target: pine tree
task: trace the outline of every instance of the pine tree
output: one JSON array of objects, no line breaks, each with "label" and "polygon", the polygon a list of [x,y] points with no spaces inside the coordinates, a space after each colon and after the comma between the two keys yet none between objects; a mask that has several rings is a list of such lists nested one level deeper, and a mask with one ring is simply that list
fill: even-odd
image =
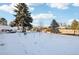
[{"label": "pine tree", "polygon": [[53,19],[51,24],[51,28],[54,33],[57,33],[58,31],[57,27],[59,27],[59,24],[57,23],[55,19]]},{"label": "pine tree", "polygon": [[30,28],[29,29],[29,31],[32,27],[31,22],[32,24],[33,18],[32,20],[31,14],[28,9],[27,5],[24,3],[20,3],[15,6],[17,9],[13,10],[16,12],[16,15],[13,15],[16,17],[15,21],[16,25],[18,28],[19,30],[19,26],[21,26],[23,30],[21,31],[25,32],[26,31],[26,27]]},{"label": "pine tree", "polygon": [[0,25],[7,25],[7,20],[4,18],[0,18]]}]

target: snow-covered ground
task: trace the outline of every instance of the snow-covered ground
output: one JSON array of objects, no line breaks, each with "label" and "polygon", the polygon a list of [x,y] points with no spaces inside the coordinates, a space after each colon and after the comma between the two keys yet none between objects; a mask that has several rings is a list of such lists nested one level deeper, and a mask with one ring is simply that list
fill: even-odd
[{"label": "snow-covered ground", "polygon": [[44,33],[32,32],[31,32],[27,33],[27,35],[22,34],[24,33],[0,33],[0,55],[5,55],[3,54],[10,55],[8,54],[14,55],[12,54],[17,55],[15,54],[22,55],[51,55],[55,54],[53,55],[62,54],[79,54],[79,37],[77,36],[70,36],[66,35],[52,34],[46,33],[48,34]]}]

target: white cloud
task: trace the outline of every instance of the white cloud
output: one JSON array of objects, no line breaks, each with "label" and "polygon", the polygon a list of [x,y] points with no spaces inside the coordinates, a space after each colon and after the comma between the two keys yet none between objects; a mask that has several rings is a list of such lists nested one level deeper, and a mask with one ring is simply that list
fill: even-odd
[{"label": "white cloud", "polygon": [[38,6],[43,4],[45,3],[25,3],[29,6]]},{"label": "white cloud", "polygon": [[34,8],[33,7],[29,7],[29,10],[30,12],[34,10]]},{"label": "white cloud", "polygon": [[71,5],[75,6],[79,6],[79,3],[74,3]]},{"label": "white cloud", "polygon": [[52,8],[64,9],[68,9],[69,7],[69,3],[48,3],[47,5],[51,7]]},{"label": "white cloud", "polygon": [[32,16],[34,20],[40,20],[47,19],[45,20],[49,19],[48,20],[55,18],[57,16],[55,16],[51,13],[39,13],[41,14],[33,15]]},{"label": "white cloud", "polygon": [[[16,8],[14,6],[18,3],[13,3],[8,5],[6,4],[0,6],[0,10],[2,10],[8,12],[12,14],[14,14],[14,11],[12,11]],[[34,8],[29,6],[32,5],[28,3],[29,4],[26,3],[29,7],[29,10],[32,11],[34,10]]]},{"label": "white cloud", "polygon": [[33,19],[33,23],[34,21],[33,25],[38,26],[42,26],[40,25],[45,26],[49,26],[49,24],[45,24],[45,23],[41,21],[46,20],[47,21],[48,20],[52,21],[51,20],[56,17],[54,14],[47,12],[49,13],[42,13],[34,15],[32,15]]},{"label": "white cloud", "polygon": [[0,10],[2,10],[8,12],[12,14],[14,13],[13,10],[15,8],[14,5],[16,4],[13,3],[9,5],[2,5],[0,6]]},{"label": "white cloud", "polygon": [[37,6],[44,4],[45,3],[26,3],[28,6],[30,11],[36,10],[35,9],[34,7]]}]

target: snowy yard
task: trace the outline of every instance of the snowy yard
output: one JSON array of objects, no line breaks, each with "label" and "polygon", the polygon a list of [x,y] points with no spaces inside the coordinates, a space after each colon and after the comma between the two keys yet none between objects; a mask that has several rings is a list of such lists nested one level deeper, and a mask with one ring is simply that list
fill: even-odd
[{"label": "snowy yard", "polygon": [[[27,34],[27,35],[22,34],[24,33],[3,33],[1,34],[0,32],[0,55],[6,55],[4,54],[9,55],[9,54],[14,55],[12,54],[16,55],[18,54],[21,55],[45,55],[43,54],[47,55],[51,55],[55,54],[53,55],[60,54],[79,54],[79,37],[77,36],[70,36],[66,35],[52,34],[46,33],[48,34],[35,32],[30,32],[28,33]],[[2,44],[4,45],[1,45]]]}]

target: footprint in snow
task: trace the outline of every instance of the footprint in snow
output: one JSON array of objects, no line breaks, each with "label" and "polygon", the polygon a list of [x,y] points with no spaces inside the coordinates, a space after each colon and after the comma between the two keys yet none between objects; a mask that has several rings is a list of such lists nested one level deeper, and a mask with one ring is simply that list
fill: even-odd
[{"label": "footprint in snow", "polygon": [[37,44],[37,42],[34,42],[34,44]]},{"label": "footprint in snow", "polygon": [[4,43],[0,43],[0,46],[4,46],[5,44]]}]

